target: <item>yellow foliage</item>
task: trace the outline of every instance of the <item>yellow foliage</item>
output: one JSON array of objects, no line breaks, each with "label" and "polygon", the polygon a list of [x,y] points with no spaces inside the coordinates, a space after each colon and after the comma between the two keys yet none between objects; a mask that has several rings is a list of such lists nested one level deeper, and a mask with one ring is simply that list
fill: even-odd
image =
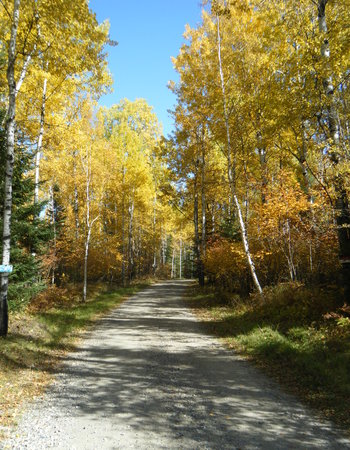
[{"label": "yellow foliage", "polygon": [[246,268],[246,259],[243,247],[241,243],[231,242],[225,239],[218,239],[208,246],[204,263],[206,272],[218,278],[223,277],[230,277],[232,276],[239,277]]}]

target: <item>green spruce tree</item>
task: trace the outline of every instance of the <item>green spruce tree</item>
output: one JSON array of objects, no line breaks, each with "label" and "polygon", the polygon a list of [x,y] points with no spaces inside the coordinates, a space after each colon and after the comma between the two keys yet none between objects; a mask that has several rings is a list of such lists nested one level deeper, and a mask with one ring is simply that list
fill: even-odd
[{"label": "green spruce tree", "polygon": [[[26,304],[44,285],[40,276],[40,257],[44,252],[52,233],[50,225],[39,215],[45,209],[45,201],[34,205],[34,178],[29,175],[32,169],[33,157],[30,146],[26,145],[26,138],[19,133],[15,153],[15,160],[13,184],[13,200],[11,265],[13,265],[13,270],[9,278],[9,293],[8,297],[10,309],[16,309]],[[5,130],[0,128],[0,167],[4,169],[6,155]],[[4,198],[4,170],[0,171],[0,229],[2,229],[2,223]]]}]

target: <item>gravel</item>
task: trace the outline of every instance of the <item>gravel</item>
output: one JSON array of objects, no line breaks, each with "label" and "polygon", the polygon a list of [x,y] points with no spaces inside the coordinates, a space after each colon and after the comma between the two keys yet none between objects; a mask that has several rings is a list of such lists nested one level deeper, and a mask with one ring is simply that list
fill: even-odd
[{"label": "gravel", "polygon": [[99,323],[75,352],[68,355],[55,380],[45,395],[29,405],[16,430],[2,445],[1,449],[94,449],[270,449],[350,449],[350,442],[328,422],[321,422],[294,398],[282,392],[278,386],[246,361],[224,347],[214,338],[206,334],[203,328],[181,300],[184,290],[188,287],[189,281],[166,281],[152,286],[131,298]]}]

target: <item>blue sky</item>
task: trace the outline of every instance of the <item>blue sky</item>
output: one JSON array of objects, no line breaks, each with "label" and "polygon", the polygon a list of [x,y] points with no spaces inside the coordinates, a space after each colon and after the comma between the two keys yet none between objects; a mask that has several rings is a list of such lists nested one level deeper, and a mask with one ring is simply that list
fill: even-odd
[{"label": "blue sky", "polygon": [[171,56],[176,56],[184,40],[182,36],[187,23],[194,28],[201,20],[200,0],[90,0],[89,6],[96,13],[99,23],[108,18],[111,26],[110,31],[111,38],[118,41],[119,45],[108,49],[109,57],[109,67],[114,79],[114,92],[100,100],[101,105],[109,106],[124,98],[132,100],[144,97],[153,108],[163,126],[165,136],[172,131],[172,122],[168,115],[167,110],[172,108],[176,99],[167,87],[167,81],[172,80],[177,80],[177,75],[172,66]]}]

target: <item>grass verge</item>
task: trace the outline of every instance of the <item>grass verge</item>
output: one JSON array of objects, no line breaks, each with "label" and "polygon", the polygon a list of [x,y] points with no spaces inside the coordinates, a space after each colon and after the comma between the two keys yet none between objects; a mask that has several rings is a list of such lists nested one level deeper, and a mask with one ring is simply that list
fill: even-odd
[{"label": "grass verge", "polygon": [[126,298],[140,290],[146,285],[135,285],[130,287],[114,289],[109,291],[101,292],[101,286],[92,291],[88,300],[83,304],[73,290],[65,289],[64,294],[56,288],[54,294],[56,301],[47,303],[50,292],[24,310],[11,315],[9,333],[7,338],[0,338],[0,439],[4,438],[10,426],[15,423],[25,401],[41,394],[52,378],[53,371],[67,351],[72,350],[79,337],[101,317],[123,302]]},{"label": "grass verge", "polygon": [[289,392],[295,394],[324,416],[331,419],[350,434],[349,400],[350,396],[350,320],[347,316],[350,308],[335,310],[332,297],[329,293],[313,292],[300,285],[287,285],[279,288],[279,292],[268,292],[263,303],[256,299],[244,300],[237,298],[224,298],[216,293],[195,289],[189,294],[188,303],[200,319],[205,322],[209,331],[221,338],[231,348],[254,361],[257,365],[274,378]]}]

